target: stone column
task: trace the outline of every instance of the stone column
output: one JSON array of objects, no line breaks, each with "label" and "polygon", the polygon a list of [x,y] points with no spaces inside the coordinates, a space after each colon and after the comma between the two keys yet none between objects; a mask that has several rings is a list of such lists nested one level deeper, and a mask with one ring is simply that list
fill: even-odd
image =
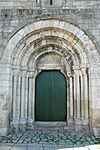
[{"label": "stone column", "polygon": [[88,119],[89,115],[88,117],[89,113],[88,111],[89,109],[89,105],[88,92],[88,82],[87,71],[86,73],[87,68],[85,67],[83,67],[82,70],[83,77],[83,81],[84,95],[83,94],[84,98],[83,96],[84,102],[84,114],[82,120],[84,125],[88,125]]},{"label": "stone column", "polygon": [[18,99],[19,101],[18,96],[18,81],[19,77],[18,76],[19,70],[17,69],[14,70],[13,83],[13,90],[12,88],[13,92],[12,90],[13,94],[13,113],[12,111],[13,115],[13,124],[14,130],[18,131],[19,120],[18,113],[19,106]]},{"label": "stone column", "polygon": [[81,111],[81,107],[79,106],[81,106],[80,99],[80,84],[79,77],[80,73],[79,70],[75,70],[76,75],[76,79],[77,91],[77,118],[80,118]]},{"label": "stone column", "polygon": [[[46,5],[45,0],[42,0],[41,3],[42,8],[45,8]],[[48,2],[48,4],[49,4],[49,3]]]},{"label": "stone column", "polygon": [[70,118],[74,119],[73,118],[73,105],[74,107],[73,102],[73,86],[72,75],[70,75]]},{"label": "stone column", "polygon": [[74,115],[73,117],[74,113],[74,110],[73,112],[74,108],[73,97],[73,84],[72,73],[70,72],[68,72],[69,80],[69,114],[68,123],[71,130],[73,127],[73,123],[74,119],[73,121]]},{"label": "stone column", "polygon": [[14,70],[13,83],[13,90],[12,88],[13,92],[13,123],[17,117],[17,112],[16,114],[17,107],[16,109],[17,99],[17,83],[18,75],[18,71],[16,70]]},{"label": "stone column", "polygon": [[83,77],[82,70],[80,74],[81,82],[81,117],[84,118],[84,110],[85,112],[84,103],[84,90],[83,81]]},{"label": "stone column", "polygon": [[27,113],[28,105],[27,107],[28,99],[28,73],[26,73],[26,77],[25,88],[25,117],[27,120]]},{"label": "stone column", "polygon": [[29,76],[28,81],[29,86],[28,86],[29,88],[28,91],[29,89],[28,94],[28,125],[31,125],[33,122],[33,80],[32,76],[33,72],[29,72],[28,78]]},{"label": "stone column", "polygon": [[84,92],[85,100],[85,109],[86,107],[85,112],[85,117],[88,118],[88,107],[89,109],[88,104],[88,80],[86,72],[86,70],[85,68],[84,75],[84,84],[85,94]]},{"label": "stone column", "polygon": [[20,123],[20,129],[24,130],[26,125],[26,121],[25,112],[25,96],[26,82],[26,70],[22,70],[22,74],[21,85],[21,110]]},{"label": "stone column", "polygon": [[16,105],[17,109],[17,113],[18,123],[18,129],[19,131],[20,118],[20,108],[21,94],[21,78],[20,71],[18,77],[18,81],[17,94],[17,107]]},{"label": "stone column", "polygon": [[80,99],[81,101],[80,96],[80,70],[78,69],[74,69],[74,71],[76,75],[76,88],[77,92],[76,90],[77,96],[76,95],[77,101],[77,105],[76,114],[75,125],[76,131],[82,130],[81,129],[81,103]]},{"label": "stone column", "polygon": [[77,115],[77,82],[76,78],[77,80],[75,72],[73,76],[74,80],[73,78],[74,82],[74,119],[76,119]]}]

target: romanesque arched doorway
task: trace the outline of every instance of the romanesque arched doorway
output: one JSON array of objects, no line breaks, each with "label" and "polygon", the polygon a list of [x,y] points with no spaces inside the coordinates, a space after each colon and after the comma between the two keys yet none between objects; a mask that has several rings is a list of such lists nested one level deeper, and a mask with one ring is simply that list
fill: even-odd
[{"label": "romanesque arched doorway", "polygon": [[43,71],[37,76],[36,81],[35,104],[35,120],[38,121],[66,121],[66,110],[67,106],[66,95],[67,88],[66,87],[66,80],[64,76],[60,71],[56,71],[52,70],[53,71]]},{"label": "romanesque arched doorway", "polygon": [[[43,19],[29,23],[29,24],[24,26],[20,29],[16,30],[15,32],[9,40],[6,48],[3,54],[3,59],[8,61],[7,67],[3,68],[7,74],[7,82],[8,86],[6,88],[8,95],[9,104],[11,107],[11,111],[9,111],[10,117],[10,127],[17,129],[21,129],[34,126],[35,118],[35,80],[38,74],[43,70],[60,70],[66,76],[67,80],[67,109],[66,107],[67,115],[66,119],[67,121],[67,126],[69,129],[84,130],[82,129],[89,130],[89,124],[95,131],[95,126],[91,126],[91,122],[95,123],[95,114],[91,119],[89,118],[93,116],[89,112],[96,111],[92,107],[92,100],[94,101],[95,97],[94,96],[94,79],[98,81],[97,74],[93,71],[94,69],[95,59],[99,59],[98,58],[97,52],[94,45],[87,35],[79,28],[73,24],[66,21],[50,18],[52,19]],[[8,118],[5,116],[5,120]]]}]

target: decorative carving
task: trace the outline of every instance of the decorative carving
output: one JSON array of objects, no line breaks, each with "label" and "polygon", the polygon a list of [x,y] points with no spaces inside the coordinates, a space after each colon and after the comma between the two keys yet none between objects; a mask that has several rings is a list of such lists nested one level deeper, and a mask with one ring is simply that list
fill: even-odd
[{"label": "decorative carving", "polygon": [[28,77],[32,77],[30,78],[34,77],[35,71],[31,71],[33,72],[28,72]]},{"label": "decorative carving", "polygon": [[72,72],[71,71],[67,71],[67,75],[69,78],[73,76]]},{"label": "decorative carving", "polygon": [[21,68],[21,75],[22,77],[26,77],[27,75],[27,69],[23,68],[22,70]]},{"label": "decorative carving", "polygon": [[19,68],[15,69],[17,68],[13,68],[13,75],[17,77],[18,76],[20,72]]}]

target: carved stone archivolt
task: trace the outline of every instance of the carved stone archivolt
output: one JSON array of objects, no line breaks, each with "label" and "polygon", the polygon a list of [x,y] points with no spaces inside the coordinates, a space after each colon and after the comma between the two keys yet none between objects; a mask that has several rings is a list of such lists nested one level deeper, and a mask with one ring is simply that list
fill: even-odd
[{"label": "carved stone archivolt", "polygon": [[86,48],[83,43],[79,40],[77,36],[66,30],[65,29],[66,24],[61,24],[60,29],[56,23],[54,27],[46,27],[45,28],[46,24],[43,25],[43,29],[39,24],[37,24],[40,29],[35,29],[37,30],[32,31],[20,40],[16,45],[13,52],[12,57],[12,70],[13,74],[12,81],[12,118],[12,124],[17,130],[24,129],[28,126],[33,126],[35,121],[35,81],[38,74],[43,70],[58,70],[63,73],[66,78],[67,88],[67,106],[66,110],[67,112],[67,116],[66,120],[68,128],[76,128],[76,130],[81,130],[83,125],[88,126],[89,117],[88,106],[89,99],[88,92],[89,94],[88,75],[88,66],[89,62],[88,61],[86,52]]}]

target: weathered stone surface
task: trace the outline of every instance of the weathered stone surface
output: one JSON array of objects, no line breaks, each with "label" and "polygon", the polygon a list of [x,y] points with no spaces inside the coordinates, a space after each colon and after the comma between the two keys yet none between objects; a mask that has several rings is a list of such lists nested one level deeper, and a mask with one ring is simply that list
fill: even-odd
[{"label": "weathered stone surface", "polygon": [[[72,149],[87,150],[87,149],[92,150],[93,148],[99,150],[99,140],[98,140],[92,135],[87,134],[82,132],[76,132],[61,130],[54,132],[56,131],[44,130],[37,130],[31,131],[33,130],[29,130],[25,132],[24,132],[21,134],[16,134],[16,135],[12,133],[8,135],[5,137],[0,137],[1,141],[0,142],[1,146],[0,149],[2,150],[8,148],[6,149],[17,150],[24,149],[33,150],[37,149],[46,150],[55,150],[67,148],[67,149],[70,148],[70,150]],[[12,139],[17,141],[16,142],[16,143],[13,142]],[[29,142],[25,143],[26,139]],[[37,140],[38,138],[38,142]]]},{"label": "weathered stone surface", "polygon": [[[41,71],[46,70],[59,70],[66,77],[67,85],[67,106],[66,111],[67,113],[66,120],[65,124],[67,125],[60,128],[65,129],[74,129],[78,131],[83,130],[89,132],[89,128],[94,135],[100,136],[100,67],[100,0],[82,0],[84,1],[77,0],[73,1],[65,0],[67,1],[58,0],[54,1],[26,0],[7,0],[9,1],[4,0],[0,2],[0,135],[4,135],[11,130],[13,130],[13,132],[24,131],[28,128],[34,129],[37,128],[42,128],[41,126],[37,126],[34,124],[35,118],[35,84],[36,78]],[[48,126],[51,130],[55,128],[55,130],[60,129],[57,126],[53,127]],[[45,140],[41,142],[45,142]]]}]

